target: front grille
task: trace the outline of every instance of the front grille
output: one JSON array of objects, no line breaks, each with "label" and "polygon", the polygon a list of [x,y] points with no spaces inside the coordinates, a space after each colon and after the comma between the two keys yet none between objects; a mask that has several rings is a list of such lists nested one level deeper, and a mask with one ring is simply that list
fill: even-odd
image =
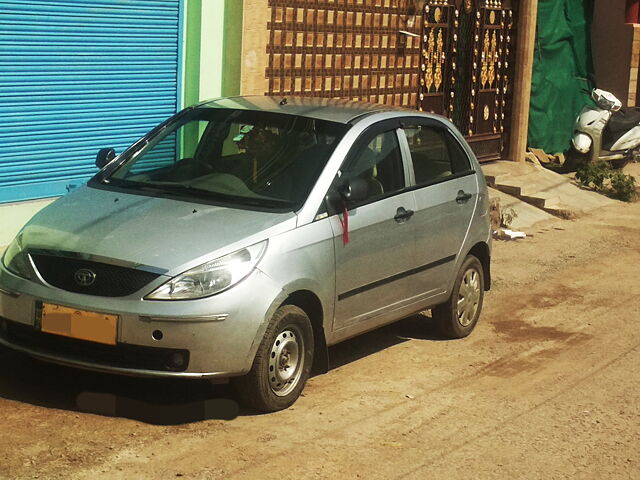
[{"label": "front grille", "polygon": [[[32,253],[31,257],[38,271],[44,280],[51,285],[72,292],[105,297],[118,297],[130,295],[139,290],[159,276],[155,273],[77,258]],[[84,269],[89,270],[95,274],[93,283],[86,286],[80,285],[76,280],[76,272]]]},{"label": "front grille", "polygon": [[[3,328],[0,328],[0,337],[11,344],[29,349],[44,354],[49,354],[73,361],[73,360],[114,367],[172,372],[181,372],[187,369],[189,361],[189,350],[150,347],[122,344],[111,346],[44,333],[30,326],[24,325],[0,318]],[[182,359],[180,366],[176,366],[174,357],[177,353]]]}]

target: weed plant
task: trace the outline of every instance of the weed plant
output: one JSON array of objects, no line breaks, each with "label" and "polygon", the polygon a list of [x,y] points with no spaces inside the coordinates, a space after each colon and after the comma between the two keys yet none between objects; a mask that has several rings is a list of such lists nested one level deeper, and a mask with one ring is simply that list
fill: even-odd
[{"label": "weed plant", "polygon": [[637,197],[636,186],[636,180],[633,176],[625,174],[621,171],[612,169],[610,165],[606,162],[584,162],[576,169],[576,179],[584,186],[607,195],[611,197],[622,201],[629,202],[633,201]]}]

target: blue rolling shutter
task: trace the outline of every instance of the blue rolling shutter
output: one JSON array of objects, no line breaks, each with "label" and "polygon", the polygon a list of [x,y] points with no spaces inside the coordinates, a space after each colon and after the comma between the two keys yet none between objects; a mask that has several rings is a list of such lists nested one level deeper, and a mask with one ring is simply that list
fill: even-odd
[{"label": "blue rolling shutter", "polygon": [[113,147],[118,153],[177,110],[180,0],[3,0],[0,12],[0,202],[14,201],[60,195],[66,192],[67,185],[84,182],[98,170],[93,165],[98,148]]}]

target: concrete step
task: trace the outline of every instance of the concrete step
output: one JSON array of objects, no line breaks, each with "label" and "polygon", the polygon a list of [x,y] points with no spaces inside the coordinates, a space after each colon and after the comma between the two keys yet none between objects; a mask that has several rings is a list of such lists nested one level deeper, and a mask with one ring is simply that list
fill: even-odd
[{"label": "concrete step", "polygon": [[546,190],[548,186],[545,182],[541,182],[538,173],[529,173],[531,174],[516,176],[511,176],[495,182],[494,188],[498,189],[508,194],[521,198],[529,203],[535,203],[537,207],[539,202],[541,209],[546,198],[551,198]]},{"label": "concrete step", "polygon": [[499,181],[495,182],[492,186],[497,189],[506,193],[513,196],[520,197],[522,190],[522,186],[517,180],[513,178],[508,178],[510,179],[506,179]]},{"label": "concrete step", "polygon": [[482,168],[489,185],[504,193],[515,197],[533,206],[558,217],[565,218],[575,218],[581,214],[593,209],[615,202],[602,195],[579,188],[570,176],[562,175],[539,166],[527,163],[500,161],[483,164]]},{"label": "concrete step", "polygon": [[507,181],[512,178],[511,174],[507,173],[495,174],[489,174],[485,173],[485,178],[489,187],[495,188],[495,185]]},{"label": "concrete step", "polygon": [[560,218],[570,220],[575,219],[584,213],[584,211],[558,202],[559,203],[552,203],[545,206],[543,210],[552,215]]},{"label": "concrete step", "polygon": [[546,187],[542,186],[540,181],[529,175],[514,177],[511,179],[495,185],[496,189],[520,199],[520,200],[560,218],[575,218],[582,212],[577,209],[562,203],[560,195],[555,190],[553,186],[548,187],[550,191],[540,191]]},{"label": "concrete step", "polygon": [[540,192],[527,195],[520,195],[520,199],[526,202],[539,208],[544,209],[551,208],[552,206],[560,204],[560,197],[551,193]]},{"label": "concrete step", "polygon": [[553,218],[553,216],[545,211],[532,205],[528,204],[517,198],[493,188],[489,188],[489,194],[491,198],[499,198],[502,210],[512,210],[516,213],[516,217],[511,221],[510,228],[517,231],[525,231],[530,229],[535,223]]}]

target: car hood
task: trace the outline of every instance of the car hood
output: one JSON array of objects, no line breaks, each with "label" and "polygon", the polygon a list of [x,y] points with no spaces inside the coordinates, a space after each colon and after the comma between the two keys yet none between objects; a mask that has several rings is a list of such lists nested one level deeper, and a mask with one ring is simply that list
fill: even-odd
[{"label": "car hood", "polygon": [[272,235],[294,228],[297,216],[293,213],[271,213],[207,205],[185,201],[116,192],[86,187],[82,188],[56,201],[41,211],[25,226],[22,237],[24,246],[28,249],[43,249],[88,254],[158,268],[173,274],[208,260],[260,241]]}]

